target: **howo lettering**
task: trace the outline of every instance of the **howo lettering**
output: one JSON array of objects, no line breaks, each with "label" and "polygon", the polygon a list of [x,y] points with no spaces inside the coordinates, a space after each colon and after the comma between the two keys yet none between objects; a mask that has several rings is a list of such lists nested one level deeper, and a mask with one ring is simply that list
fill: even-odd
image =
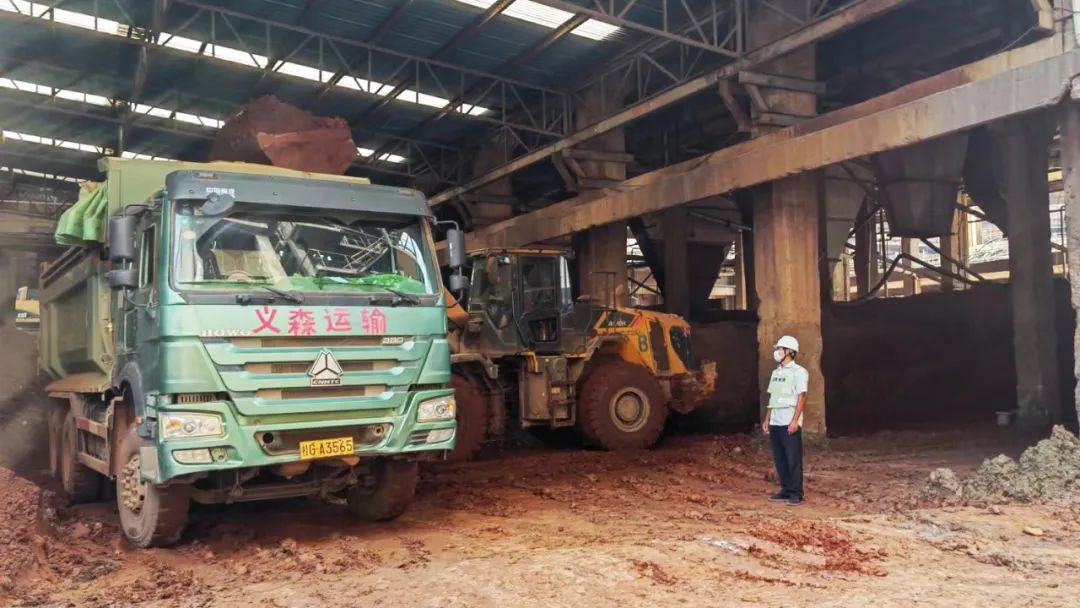
[{"label": "howo lettering", "polygon": [[50,450],[52,470],[76,502],[97,499],[112,478],[124,536],[137,547],[168,544],[180,537],[190,504],[250,501],[304,495],[343,495],[352,513],[367,520],[388,520],[403,512],[415,492],[418,459],[440,456],[453,447],[455,426],[443,289],[432,251],[432,216],[423,197],[416,191],[370,185],[364,180],[237,163],[204,164],[108,159],[107,182],[86,194],[60,221],[57,239],[75,245],[42,272],[42,364],[51,376]]}]

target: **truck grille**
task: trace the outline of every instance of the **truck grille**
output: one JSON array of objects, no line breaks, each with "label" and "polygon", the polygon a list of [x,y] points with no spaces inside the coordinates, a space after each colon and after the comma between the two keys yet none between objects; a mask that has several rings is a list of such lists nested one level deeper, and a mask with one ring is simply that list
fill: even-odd
[{"label": "truck grille", "polygon": [[361,385],[357,386],[318,387],[304,388],[262,389],[256,390],[256,396],[261,399],[266,400],[317,399],[359,397],[376,396],[386,391],[388,387],[384,385]]},{"label": "truck grille", "polygon": [[[246,363],[244,368],[248,373],[271,374],[306,374],[313,364],[309,361],[307,362],[275,363]],[[374,360],[370,361],[338,361],[343,372],[372,371],[382,371],[391,369],[398,363],[391,360]]]},{"label": "truck grille", "polygon": [[283,337],[261,338],[256,337],[232,338],[231,343],[238,348],[250,349],[267,348],[320,348],[343,347],[360,347],[381,346],[383,336],[351,336],[329,337],[321,335],[308,337]]}]

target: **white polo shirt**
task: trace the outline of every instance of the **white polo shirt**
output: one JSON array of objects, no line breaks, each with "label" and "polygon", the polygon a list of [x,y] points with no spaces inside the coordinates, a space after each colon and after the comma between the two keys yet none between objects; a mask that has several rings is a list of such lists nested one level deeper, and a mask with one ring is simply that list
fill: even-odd
[{"label": "white polo shirt", "polygon": [[[796,395],[802,395],[808,391],[808,385],[809,375],[807,370],[793,361],[786,363],[778,367],[792,371]],[[769,424],[775,426],[788,426],[792,421],[796,408],[785,408],[770,409],[770,419]],[[801,418],[798,424],[802,425]]]}]

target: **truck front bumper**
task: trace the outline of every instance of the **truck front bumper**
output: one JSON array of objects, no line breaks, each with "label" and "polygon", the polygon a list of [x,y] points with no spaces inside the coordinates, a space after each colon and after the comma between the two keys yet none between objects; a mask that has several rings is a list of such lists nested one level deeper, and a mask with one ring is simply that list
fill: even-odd
[{"label": "truck front bumper", "polygon": [[[455,419],[426,422],[416,422],[417,409],[422,401],[453,395],[453,389],[421,390],[411,394],[406,405],[396,410],[366,410],[248,417],[239,415],[229,401],[221,401],[158,408],[157,414],[180,412],[212,413],[222,417],[224,434],[215,436],[186,439],[166,439],[159,434],[154,444],[143,449],[141,461],[143,478],[152,483],[163,484],[175,477],[244,468],[270,467],[307,460],[300,455],[299,442],[352,437],[354,449],[351,456],[362,458],[382,456],[412,455],[417,456],[453,449],[456,429]],[[335,456],[339,460],[348,456]]]}]

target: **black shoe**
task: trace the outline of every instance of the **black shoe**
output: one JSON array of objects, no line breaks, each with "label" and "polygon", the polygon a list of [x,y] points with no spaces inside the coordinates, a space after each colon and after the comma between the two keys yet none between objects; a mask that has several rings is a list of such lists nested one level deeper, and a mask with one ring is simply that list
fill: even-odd
[{"label": "black shoe", "polygon": [[786,502],[788,499],[787,495],[783,492],[778,492],[768,497],[768,500],[772,502]]},{"label": "black shoe", "polygon": [[803,499],[799,497],[788,497],[785,502],[789,506],[797,506],[802,505]]}]

